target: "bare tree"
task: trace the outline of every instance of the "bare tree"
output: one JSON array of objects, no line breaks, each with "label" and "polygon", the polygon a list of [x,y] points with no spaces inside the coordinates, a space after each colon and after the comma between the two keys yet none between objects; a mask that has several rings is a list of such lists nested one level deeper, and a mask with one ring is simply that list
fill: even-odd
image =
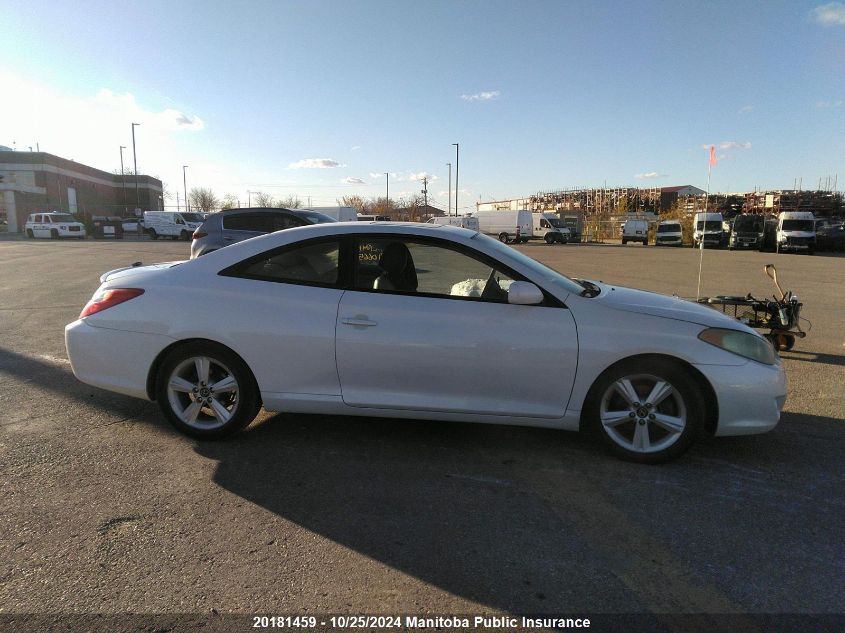
[{"label": "bare tree", "polygon": [[262,192],[252,194],[252,199],[256,207],[275,207],[275,202],[273,196],[270,194]]},{"label": "bare tree", "polygon": [[228,209],[237,208],[240,206],[238,197],[233,194],[229,193],[224,195],[222,200],[220,204],[221,209]]},{"label": "bare tree", "polygon": [[274,206],[281,208],[296,209],[301,207],[302,203],[298,196],[294,195],[289,195],[286,197],[277,199]]},{"label": "bare tree", "polygon": [[359,195],[353,195],[351,196],[344,196],[339,201],[340,206],[352,207],[360,214],[366,214],[368,210],[368,203],[365,198]]},{"label": "bare tree", "polygon": [[207,213],[220,208],[220,202],[211,189],[199,187],[191,189],[188,196],[191,207]]}]

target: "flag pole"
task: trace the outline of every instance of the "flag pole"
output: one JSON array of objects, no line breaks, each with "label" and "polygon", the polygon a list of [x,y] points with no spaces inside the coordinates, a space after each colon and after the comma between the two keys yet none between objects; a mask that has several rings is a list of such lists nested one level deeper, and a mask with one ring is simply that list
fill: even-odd
[{"label": "flag pole", "polygon": [[[700,289],[703,258],[704,244],[704,239],[707,221],[705,218],[699,245],[700,253],[697,290],[696,300],[700,300]],[[706,215],[711,179],[712,167],[715,159],[714,152],[714,147],[711,147],[711,151],[710,158],[708,162],[708,175],[707,188],[705,196],[704,212]],[[697,227],[693,227],[694,232]]]}]

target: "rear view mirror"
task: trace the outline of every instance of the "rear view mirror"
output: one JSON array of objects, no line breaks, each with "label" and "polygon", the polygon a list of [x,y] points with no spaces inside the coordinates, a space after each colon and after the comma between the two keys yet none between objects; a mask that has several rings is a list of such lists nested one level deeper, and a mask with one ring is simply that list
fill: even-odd
[{"label": "rear view mirror", "polygon": [[508,303],[520,305],[536,305],[542,303],[544,299],[543,293],[535,284],[524,281],[513,281],[508,290]]}]

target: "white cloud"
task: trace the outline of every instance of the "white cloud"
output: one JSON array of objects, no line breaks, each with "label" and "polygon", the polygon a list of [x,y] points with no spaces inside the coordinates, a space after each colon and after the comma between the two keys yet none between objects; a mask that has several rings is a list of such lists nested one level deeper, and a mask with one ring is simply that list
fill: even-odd
[{"label": "white cloud", "polygon": [[833,2],[815,7],[810,13],[811,19],[823,26],[841,26],[845,25],[845,4],[838,2]]},{"label": "white cloud", "polygon": [[667,174],[663,174],[656,172],[647,172],[643,173],[637,174],[635,176],[636,179],[651,179],[662,178],[667,176]]},{"label": "white cloud", "polygon": [[835,101],[820,101],[815,104],[816,108],[822,109],[833,108],[838,108],[843,106],[843,100],[837,100]]},{"label": "white cloud", "polygon": [[719,143],[718,147],[723,150],[732,149],[751,149],[751,142],[744,142],[744,143],[733,141],[724,141]]},{"label": "white cloud", "polygon": [[351,151],[356,151],[360,149],[361,149],[361,147],[360,145],[356,145],[351,147]]},{"label": "white cloud", "polygon": [[472,94],[462,94],[460,99],[467,101],[487,101],[496,99],[500,96],[501,92],[497,90],[493,91],[483,91],[478,93]]},{"label": "white cloud", "polygon": [[420,172],[416,173],[409,173],[409,180],[414,181],[421,181],[426,178],[429,182],[431,182],[438,179],[438,177],[429,173],[425,171]]},{"label": "white cloud", "polygon": [[361,185],[366,184],[364,180],[360,178],[354,177],[348,177],[341,180],[342,183],[353,185]]},{"label": "white cloud", "polygon": [[754,106],[749,104],[744,106],[738,110],[739,115],[740,114],[746,114],[751,112],[754,110]]},{"label": "white cloud", "polygon": [[307,159],[303,159],[289,165],[287,169],[316,169],[335,168],[343,166],[339,162],[329,158],[309,158]]}]

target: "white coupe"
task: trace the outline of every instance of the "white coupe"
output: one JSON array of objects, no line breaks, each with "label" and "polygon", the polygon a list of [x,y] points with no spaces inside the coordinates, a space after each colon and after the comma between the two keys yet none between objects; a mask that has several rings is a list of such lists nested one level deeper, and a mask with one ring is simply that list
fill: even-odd
[{"label": "white coupe", "polygon": [[65,332],[68,355],[76,376],[85,383],[131,396],[157,401],[166,417],[181,431],[198,438],[221,438],[250,424],[262,406],[273,411],[494,423],[595,431],[618,456],[640,462],[656,462],[679,455],[703,432],[719,435],[756,434],[775,428],[786,398],[786,377],[772,345],[748,327],[716,311],[682,299],[590,281],[569,279],[506,245],[473,231],[447,225],[351,222],[316,225],[260,236],[190,261],[121,269],[102,275],[100,288]]}]

